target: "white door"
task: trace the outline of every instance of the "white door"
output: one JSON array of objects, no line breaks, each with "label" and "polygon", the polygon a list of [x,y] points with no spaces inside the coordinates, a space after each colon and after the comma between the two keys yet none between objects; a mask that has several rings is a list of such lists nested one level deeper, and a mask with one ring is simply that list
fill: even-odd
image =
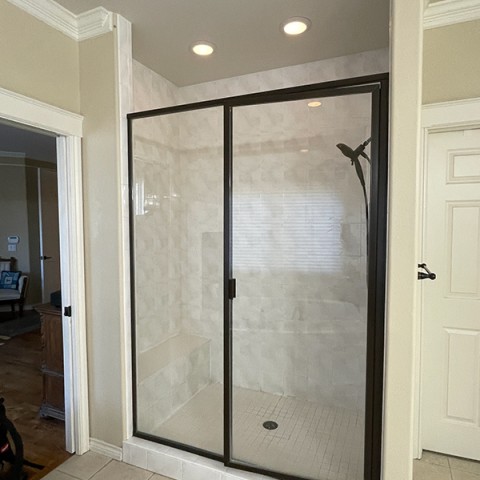
[{"label": "white door", "polygon": [[423,315],[422,353],[422,448],[463,457],[480,460],[480,129],[429,134],[428,146],[425,233],[424,255],[422,259],[437,276],[436,281],[422,280]]},{"label": "white door", "polygon": [[43,303],[49,303],[51,293],[60,289],[60,256],[59,233],[58,199],[57,176],[56,171],[43,169],[39,169],[39,193],[40,227],[40,253],[42,285],[42,299]]}]

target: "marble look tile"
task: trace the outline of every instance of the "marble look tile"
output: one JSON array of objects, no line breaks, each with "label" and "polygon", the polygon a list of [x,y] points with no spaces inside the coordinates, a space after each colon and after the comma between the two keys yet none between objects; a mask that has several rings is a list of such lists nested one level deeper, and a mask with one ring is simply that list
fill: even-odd
[{"label": "marble look tile", "polygon": [[100,471],[92,477],[92,480],[147,480],[152,476],[152,472],[138,468],[115,460],[113,460]]},{"label": "marble look tile", "polygon": [[421,462],[435,464],[445,467],[449,467],[449,457],[446,455],[441,454],[424,450],[422,454]]},{"label": "marble look tile", "polygon": [[434,464],[426,463],[416,460],[414,460],[413,465],[413,480],[451,480],[450,469],[439,465]]},{"label": "marble look tile", "polygon": [[111,460],[110,458],[90,451],[82,455],[76,455],[67,460],[67,461],[58,467],[58,470],[62,472],[73,476],[81,480],[88,480],[96,473],[107,465]]},{"label": "marble look tile", "polygon": [[480,462],[470,460],[461,458],[453,457],[449,457],[449,462],[451,470],[452,469],[468,472],[478,475],[480,475]]},{"label": "marble look tile", "polygon": [[77,480],[78,477],[73,477],[57,469],[52,471],[42,478],[46,480]]},{"label": "marble look tile", "polygon": [[462,470],[458,470],[452,469],[451,472],[452,476],[452,480],[480,480],[480,475],[477,475],[473,473],[467,472]]}]

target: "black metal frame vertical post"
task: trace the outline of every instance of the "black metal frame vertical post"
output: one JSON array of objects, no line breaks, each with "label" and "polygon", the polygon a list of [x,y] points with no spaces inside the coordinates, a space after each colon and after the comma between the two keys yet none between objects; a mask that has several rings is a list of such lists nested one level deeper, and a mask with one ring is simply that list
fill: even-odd
[{"label": "black metal frame vertical post", "polygon": [[366,412],[365,423],[365,454],[364,475],[366,479],[381,479],[382,430],[383,418],[381,413],[383,409],[384,345],[384,334],[386,261],[388,161],[388,81],[382,80],[377,88],[372,93],[372,118],[371,122],[372,142],[371,159],[372,163],[371,182],[370,220],[369,231],[373,233],[370,238],[368,257],[369,286],[368,293],[367,354]]},{"label": "black metal frame vertical post", "polygon": [[127,122],[128,161],[129,197],[129,222],[130,266],[130,298],[132,338],[131,344],[132,354],[132,402],[133,432],[137,431],[137,374],[135,366],[136,362],[136,348],[135,316],[136,306],[135,283],[135,264],[134,247],[135,243],[134,232],[134,220],[135,216],[134,207],[134,188],[133,157],[133,128],[132,119],[128,117]]},{"label": "black metal frame vertical post", "polygon": [[232,455],[231,449],[232,443],[232,404],[233,400],[232,395],[232,370],[233,366],[232,357],[233,340],[232,323],[233,311],[232,300],[230,297],[230,279],[232,279],[232,208],[232,191],[233,154],[232,150],[233,136],[233,114],[232,107],[228,106],[224,106],[224,462],[230,462]]}]

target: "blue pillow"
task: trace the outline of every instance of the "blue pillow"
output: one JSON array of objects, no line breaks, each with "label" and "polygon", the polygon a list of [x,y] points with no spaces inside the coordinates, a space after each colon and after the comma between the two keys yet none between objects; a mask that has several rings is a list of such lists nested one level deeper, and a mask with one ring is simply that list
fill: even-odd
[{"label": "blue pillow", "polygon": [[18,287],[18,283],[21,275],[21,271],[3,271],[1,272],[0,281],[0,289],[17,289]]}]

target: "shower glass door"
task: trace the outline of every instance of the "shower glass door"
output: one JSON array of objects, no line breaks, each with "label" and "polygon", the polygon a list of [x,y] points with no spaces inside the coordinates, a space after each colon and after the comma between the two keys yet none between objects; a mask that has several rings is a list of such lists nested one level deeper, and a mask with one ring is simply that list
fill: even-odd
[{"label": "shower glass door", "polygon": [[370,195],[372,107],[372,94],[364,93],[242,106],[233,108],[232,227],[232,275],[236,280],[236,297],[233,301],[232,332],[232,461],[244,466],[309,479],[364,479],[364,461],[367,324],[367,219]]},{"label": "shower glass door", "polygon": [[219,455],[223,453],[223,278],[223,107],[149,114],[133,121],[131,131],[131,192],[133,200],[131,218],[133,268],[132,273],[133,294],[132,311],[133,317],[135,382],[135,430],[145,438],[161,438],[165,441]]},{"label": "shower glass door", "polygon": [[[384,294],[386,246],[387,124],[388,76],[378,75],[162,108],[129,114],[129,160],[132,338],[134,435],[221,462],[227,466],[287,480],[380,480],[381,474]],[[225,476],[237,477],[228,469]]]}]

